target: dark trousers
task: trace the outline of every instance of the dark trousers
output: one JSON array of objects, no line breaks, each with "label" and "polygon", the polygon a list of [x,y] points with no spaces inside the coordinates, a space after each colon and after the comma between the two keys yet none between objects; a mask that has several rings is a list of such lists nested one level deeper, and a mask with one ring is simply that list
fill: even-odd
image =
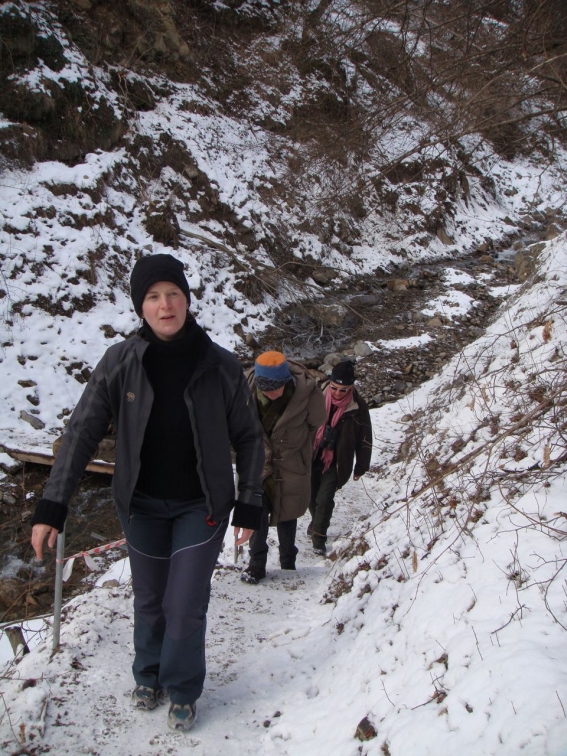
[{"label": "dark trousers", "polygon": [[151,687],[167,689],[172,703],[193,703],[201,696],[206,672],[205,657],[206,617],[210,594],[210,584],[229,519],[210,526],[206,521],[208,510],[204,502],[157,499],[135,492],[132,502],[130,522],[122,522],[128,545],[134,594],[134,640],[135,654],[133,672],[136,683]]},{"label": "dark trousers", "polygon": [[[267,560],[268,550],[267,540],[269,529],[270,508],[267,500],[264,495],[262,513],[260,526],[253,534],[249,542],[249,551],[250,557],[249,566],[254,567],[265,568]],[[294,569],[296,557],[298,550],[295,544],[297,525],[297,519],[279,522],[276,527],[278,535],[280,562],[282,569]]]},{"label": "dark trousers", "polygon": [[323,474],[323,463],[315,462],[312,467],[311,486],[311,499],[309,508],[312,519],[309,530],[314,546],[325,546],[327,539],[327,531],[330,524],[335,504],[334,498],[337,488],[337,469],[335,464],[331,464],[328,470]]}]

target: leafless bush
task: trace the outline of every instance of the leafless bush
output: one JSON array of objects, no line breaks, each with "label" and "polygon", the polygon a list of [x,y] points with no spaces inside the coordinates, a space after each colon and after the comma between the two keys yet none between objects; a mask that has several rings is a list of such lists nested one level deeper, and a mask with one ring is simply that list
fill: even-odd
[{"label": "leafless bush", "polygon": [[[305,144],[307,174],[323,176],[326,191],[314,200],[320,205],[344,206],[344,200],[360,194],[361,185],[370,190],[372,173],[389,177],[409,160],[422,164],[435,154],[461,160],[463,171],[473,170],[477,152],[485,143],[507,158],[532,152],[553,153],[557,139],[566,140],[565,117],[567,106],[567,6],[560,0],[493,0],[440,2],[436,0],[390,0],[349,3],[322,0],[308,11],[296,11],[296,23],[283,25],[291,55],[310,94],[291,115],[286,126],[288,133]],[[341,179],[338,187],[333,172]]]}]

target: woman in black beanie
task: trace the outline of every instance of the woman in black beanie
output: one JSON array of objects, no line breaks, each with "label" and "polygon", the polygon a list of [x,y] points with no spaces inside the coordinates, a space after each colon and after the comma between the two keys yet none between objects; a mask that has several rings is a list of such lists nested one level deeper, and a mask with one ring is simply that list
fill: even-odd
[{"label": "woman in black beanie", "polygon": [[[110,347],[96,367],[72,415],[43,494],[32,519],[32,543],[38,559],[42,560],[44,539],[53,548],[58,533],[63,529],[67,508],[82,473],[112,421],[117,430],[117,450],[112,489],[128,545],[134,592],[134,688],[132,700],[137,709],[151,710],[169,695],[168,725],[183,732],[192,728],[205,677],[205,631],[211,579],[232,509],[236,543],[245,543],[260,522],[262,507],[263,432],[241,367],[235,356],[211,341],[189,312],[190,292],[181,262],[167,253],[139,258],[131,273],[131,294],[135,311],[144,321],[136,336]],[[236,453],[238,492],[235,496],[231,444]]]},{"label": "woman in black beanie", "polygon": [[325,555],[326,551],[327,532],[335,505],[334,497],[338,489],[342,488],[352,475],[356,481],[369,470],[372,451],[372,430],[369,409],[354,387],[355,377],[353,362],[347,360],[340,362],[333,368],[329,382],[324,390],[327,415],[325,424],[320,427],[316,435],[312,468],[310,513],[312,518],[308,528],[315,553]]}]

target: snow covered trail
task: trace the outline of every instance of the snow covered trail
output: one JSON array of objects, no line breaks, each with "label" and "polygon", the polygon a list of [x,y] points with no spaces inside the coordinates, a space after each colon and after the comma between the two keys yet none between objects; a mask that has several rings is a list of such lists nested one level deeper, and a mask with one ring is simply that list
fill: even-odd
[{"label": "snow covered trail", "polygon": [[[167,706],[148,712],[136,712],[130,705],[132,649],[132,592],[128,583],[115,587],[99,587],[70,601],[64,611],[61,651],[50,660],[50,639],[30,652],[15,669],[14,682],[5,678],[0,681],[0,751],[5,754],[50,752],[59,756],[83,754],[113,756],[152,756],[187,753],[202,756],[221,753],[225,756],[246,756],[252,753],[287,753],[288,744],[298,754],[316,754],[313,745],[297,749],[287,742],[284,701],[306,701],[318,694],[310,680],[322,650],[313,648],[313,658],[303,658],[294,641],[307,636],[330,619],[331,605],[321,602],[327,576],[334,568],[333,561],[314,555],[306,532],[309,514],[299,520],[297,542],[299,549],[296,573],[279,570],[276,532],[271,529],[267,579],[256,586],[243,583],[233,563],[232,536],[229,532],[213,582],[209,615],[207,653],[208,673],[195,727],[188,735],[168,731],[166,723]],[[343,536],[371,505],[360,482],[346,486],[351,495],[337,497],[337,506],[328,539]],[[124,575],[129,569],[124,559]]]}]

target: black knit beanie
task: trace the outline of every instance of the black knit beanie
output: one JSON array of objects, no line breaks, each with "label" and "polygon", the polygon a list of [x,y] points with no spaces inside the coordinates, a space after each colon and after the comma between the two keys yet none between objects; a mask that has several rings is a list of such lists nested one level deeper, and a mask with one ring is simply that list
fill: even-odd
[{"label": "black knit beanie", "polygon": [[331,374],[331,381],[341,385],[353,385],[355,380],[354,369],[354,364],[349,360],[338,362],[333,368]]},{"label": "black knit beanie", "polygon": [[157,282],[164,281],[176,284],[186,297],[189,305],[190,301],[190,292],[183,265],[180,261],[169,254],[156,254],[140,258],[135,264],[130,277],[131,298],[137,315],[142,318],[142,306],[147,290]]}]

